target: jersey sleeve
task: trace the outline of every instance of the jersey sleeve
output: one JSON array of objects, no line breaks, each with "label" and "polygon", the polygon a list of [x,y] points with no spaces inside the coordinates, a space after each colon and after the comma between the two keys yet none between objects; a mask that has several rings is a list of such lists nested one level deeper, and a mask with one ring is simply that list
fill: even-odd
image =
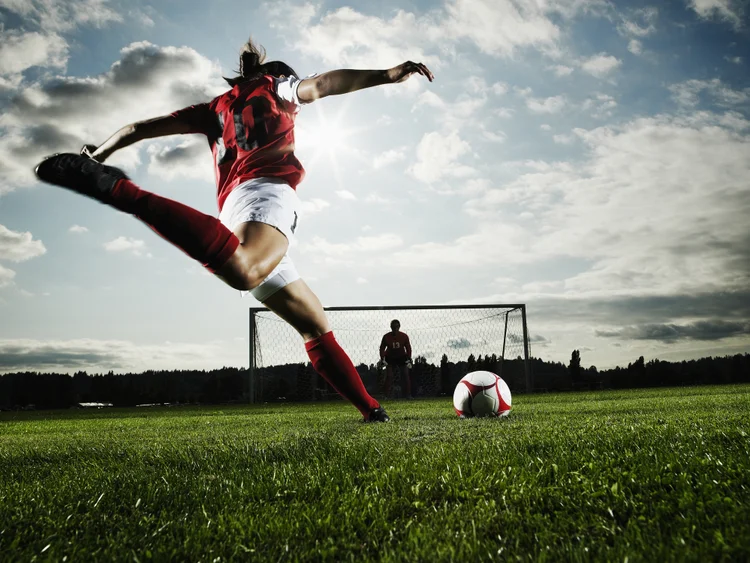
[{"label": "jersey sleeve", "polygon": [[215,120],[215,115],[211,109],[209,103],[201,103],[203,104],[192,105],[169,114],[190,126],[188,133],[200,133],[206,135],[213,129],[213,124]]},{"label": "jersey sleeve", "polygon": [[[298,113],[304,104],[298,98],[297,90],[302,80],[294,76],[280,78],[274,78],[275,89],[278,98],[284,102],[285,108],[289,113]],[[304,78],[310,78],[316,76],[315,73]]]}]

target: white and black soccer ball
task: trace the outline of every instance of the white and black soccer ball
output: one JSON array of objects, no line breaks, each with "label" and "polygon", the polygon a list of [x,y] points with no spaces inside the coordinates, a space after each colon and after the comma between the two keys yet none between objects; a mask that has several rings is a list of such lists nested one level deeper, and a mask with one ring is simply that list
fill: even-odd
[{"label": "white and black soccer ball", "polygon": [[485,416],[507,416],[511,409],[511,393],[506,383],[494,373],[486,371],[474,371],[464,376],[457,385],[454,391],[453,402],[456,413],[462,418]]}]

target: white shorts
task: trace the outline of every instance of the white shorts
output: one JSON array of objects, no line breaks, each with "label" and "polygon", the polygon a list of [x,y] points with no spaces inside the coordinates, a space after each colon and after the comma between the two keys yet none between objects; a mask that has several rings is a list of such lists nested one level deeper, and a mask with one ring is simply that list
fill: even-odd
[{"label": "white shorts", "polygon": [[[290,246],[296,245],[295,231],[298,225],[301,203],[294,189],[282,180],[275,178],[256,178],[240,184],[231,192],[225,201],[219,216],[220,222],[232,231],[241,224],[247,222],[260,222],[274,227],[288,238]],[[275,268],[260,285],[250,291],[256,299],[262,302],[285,286],[301,278],[287,253]],[[243,296],[249,292],[241,292]]]}]

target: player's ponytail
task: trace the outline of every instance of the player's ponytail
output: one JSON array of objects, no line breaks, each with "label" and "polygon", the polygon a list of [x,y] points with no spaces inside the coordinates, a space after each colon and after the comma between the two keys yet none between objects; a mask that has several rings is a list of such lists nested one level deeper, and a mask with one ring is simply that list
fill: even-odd
[{"label": "player's ponytail", "polygon": [[265,50],[261,45],[257,45],[249,38],[242,48],[240,53],[239,76],[228,78],[224,77],[225,81],[232,87],[244,81],[265,75],[282,76],[298,76],[292,68],[280,61],[273,61],[265,63],[266,54]]},{"label": "player's ponytail", "polygon": [[255,74],[264,61],[266,56],[265,49],[261,46],[256,46],[250,39],[245,45],[244,45],[240,55],[240,66],[239,70],[240,76],[245,77]]}]

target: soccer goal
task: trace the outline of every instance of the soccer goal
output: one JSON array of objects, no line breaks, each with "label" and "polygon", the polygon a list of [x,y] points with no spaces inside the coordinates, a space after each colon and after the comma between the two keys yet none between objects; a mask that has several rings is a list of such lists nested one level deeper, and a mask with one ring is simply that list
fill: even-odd
[{"label": "soccer goal", "polygon": [[[385,382],[385,369],[378,366],[380,342],[394,318],[399,320],[402,332],[408,335],[412,347],[411,389],[414,396],[451,395],[456,384],[466,373],[476,370],[489,370],[501,375],[513,392],[531,392],[533,386],[529,358],[530,353],[525,304],[498,304],[488,305],[346,307],[330,307],[325,310],[336,339],[351,358],[369,392],[375,397],[384,398]],[[302,339],[294,329],[266,308],[250,308],[250,339],[248,399],[252,402],[324,400],[338,396],[313,369],[306,354]],[[402,396],[405,388],[403,375],[398,368],[393,368],[393,383],[390,387],[392,397]]]}]

